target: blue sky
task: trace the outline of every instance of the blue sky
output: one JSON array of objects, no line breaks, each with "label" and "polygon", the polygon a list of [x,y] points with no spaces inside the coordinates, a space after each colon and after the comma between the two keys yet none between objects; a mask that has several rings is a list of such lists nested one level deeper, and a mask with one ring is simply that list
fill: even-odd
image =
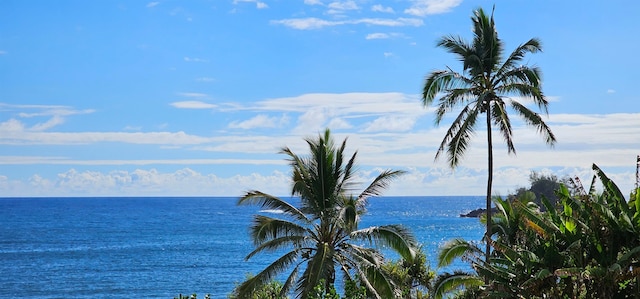
[{"label": "blue sky", "polygon": [[640,46],[639,1],[587,1],[577,5],[568,1],[464,1],[460,0],[328,1],[321,0],[109,1],[9,1],[0,3],[0,196],[238,196],[250,188],[285,196],[290,190],[288,166],[277,150],[286,145],[301,155],[307,153],[303,138],[315,136],[328,127],[339,140],[348,136],[348,150],[358,150],[359,181],[368,182],[383,169],[403,169],[409,173],[393,183],[385,195],[483,195],[486,182],[486,146],[483,127],[479,127],[466,157],[457,170],[448,169],[443,160],[434,161],[434,155],[448,125],[434,126],[433,108],[421,107],[420,92],[426,74],[445,67],[461,70],[456,58],[434,45],[439,37],[452,34],[471,39],[470,17],[474,8],[489,10],[495,4],[496,25],[508,51],[532,37],[541,38],[544,52],[527,56],[526,62],[543,69],[544,91],[550,102],[547,122],[559,141],[553,149],[545,146],[541,137],[513,116],[517,156],[509,156],[498,137],[495,148],[494,193],[504,195],[526,184],[532,170],[564,176],[577,176],[589,183],[592,163],[600,165],[627,194],[635,184],[635,160],[640,151],[640,97],[637,89],[640,60],[636,59]]}]

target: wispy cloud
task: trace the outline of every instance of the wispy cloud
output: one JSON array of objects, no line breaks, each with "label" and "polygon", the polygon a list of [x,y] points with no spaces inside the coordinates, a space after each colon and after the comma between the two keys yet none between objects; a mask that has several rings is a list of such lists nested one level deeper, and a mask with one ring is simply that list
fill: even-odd
[{"label": "wispy cloud", "polygon": [[65,122],[64,118],[58,115],[55,115],[47,121],[42,123],[39,123],[31,127],[30,130],[35,131],[43,131],[52,128]]},{"label": "wispy cloud", "polygon": [[302,30],[319,29],[326,27],[345,25],[359,25],[361,24],[368,25],[396,27],[405,26],[411,26],[418,27],[424,24],[421,19],[411,18],[384,19],[378,18],[367,18],[333,21],[311,17],[309,18],[297,18],[278,20],[271,20],[271,24],[283,25],[295,29]]},{"label": "wispy cloud", "polygon": [[29,178],[28,182],[12,181],[6,177],[0,176],[0,183],[6,196],[115,196],[125,194],[129,196],[165,196],[169,195],[192,196],[228,196],[232,194],[241,194],[247,190],[254,188],[273,194],[278,194],[289,187],[290,178],[287,173],[275,171],[267,174],[254,173],[229,177],[221,177],[215,174],[202,173],[189,168],[183,168],[167,172],[160,171],[154,168],[146,169],[136,169],[132,171],[119,170],[106,172],[102,171],[79,171],[72,168],[64,172],[57,173],[55,177],[47,178],[36,174]]},{"label": "wispy cloud", "polygon": [[152,8],[158,5],[160,3],[158,2],[150,2],[145,6],[148,8]]},{"label": "wispy cloud", "polygon": [[183,58],[185,62],[194,62],[207,63],[210,61],[206,59],[205,59],[189,57],[186,56]]},{"label": "wispy cloud", "polygon": [[231,164],[246,165],[280,165],[287,163],[281,160],[261,159],[165,159],[129,160],[84,160],[72,159],[67,157],[51,156],[0,156],[0,165],[31,165],[35,164],[54,165],[227,165]]},{"label": "wispy cloud", "polygon": [[616,90],[612,89],[608,89],[607,92],[608,94],[612,94],[616,92]]},{"label": "wispy cloud", "polygon": [[234,0],[233,3],[233,4],[246,3],[255,3],[257,9],[265,9],[269,7],[266,3],[261,1],[255,0]]},{"label": "wispy cloud", "polygon": [[416,16],[420,16],[420,17],[428,15],[439,14],[448,12],[452,9],[460,4],[463,0],[412,0],[412,6],[409,8],[404,10],[405,13]]},{"label": "wispy cloud", "polygon": [[236,121],[229,124],[229,128],[249,129],[258,128],[271,128],[280,127],[289,123],[289,118],[285,115],[278,117],[270,117],[264,114],[260,114],[248,120],[238,122]]},{"label": "wispy cloud", "polygon": [[286,111],[299,113],[296,126],[291,130],[296,134],[307,134],[318,131],[327,126],[334,129],[354,127],[354,123],[346,121],[349,119],[368,119],[388,115],[395,115],[409,119],[414,119],[429,112],[422,108],[417,97],[396,93],[347,93],[345,94],[307,94],[296,97],[271,99],[258,102],[253,109],[279,112]]},{"label": "wispy cloud", "polygon": [[133,144],[177,145],[188,145],[203,144],[213,142],[212,138],[187,134],[183,132],[31,132],[19,127],[11,127],[12,130],[4,130],[8,127],[6,123],[0,123],[0,144],[23,145],[29,144],[54,145],[93,144],[99,142],[115,142]]},{"label": "wispy cloud", "polygon": [[354,10],[359,10],[360,8],[356,3],[355,1],[350,0],[348,1],[335,1],[328,4],[327,6],[329,10],[326,12],[329,14],[341,14],[347,11]]},{"label": "wispy cloud", "polygon": [[176,102],[170,103],[170,105],[176,108],[183,109],[212,109],[217,107],[217,105],[199,101],[178,101],[180,102]]},{"label": "wispy cloud", "polygon": [[12,119],[4,122],[0,128],[12,130],[17,129],[32,131],[44,131],[52,128],[64,123],[67,116],[93,113],[96,111],[92,109],[78,110],[68,106],[50,105],[26,105],[22,104],[18,105],[0,103],[0,110],[11,111],[16,111],[16,116],[25,119],[37,119],[47,117],[47,120],[33,124],[29,127],[18,120]]},{"label": "wispy cloud", "polygon": [[393,8],[391,7],[386,7],[380,4],[376,4],[371,7],[371,10],[374,12],[392,13],[394,13],[395,12]]},{"label": "wispy cloud", "polygon": [[3,50],[0,50],[0,55],[4,55],[9,53],[8,52]]},{"label": "wispy cloud", "polygon": [[196,98],[200,98],[207,97],[207,94],[202,93],[190,92],[182,92],[177,94],[184,97]]},{"label": "wispy cloud", "polygon": [[404,37],[404,35],[400,33],[370,33],[364,38],[368,40],[379,39],[386,39],[395,38]]},{"label": "wispy cloud", "polygon": [[318,0],[304,0],[304,4],[309,5],[323,5],[322,1]]},{"label": "wispy cloud", "polygon": [[195,79],[197,80],[195,81],[202,82],[212,82],[216,81],[216,79],[211,77],[200,77]]},{"label": "wispy cloud", "polygon": [[403,116],[385,115],[387,116],[380,117],[369,123],[365,124],[365,129],[364,127],[363,132],[403,132],[408,131],[414,127],[416,120],[415,116],[414,118]]},{"label": "wispy cloud", "polygon": [[374,39],[385,39],[390,38],[390,35],[385,33],[372,33],[370,34],[369,34],[365,37],[367,40]]}]

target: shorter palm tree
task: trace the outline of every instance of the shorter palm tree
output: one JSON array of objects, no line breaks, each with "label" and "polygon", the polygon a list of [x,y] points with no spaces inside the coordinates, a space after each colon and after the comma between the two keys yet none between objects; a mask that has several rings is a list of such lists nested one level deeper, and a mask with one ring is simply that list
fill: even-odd
[{"label": "shorter palm tree", "polygon": [[300,197],[298,206],[278,197],[258,191],[249,191],[238,201],[239,205],[252,204],[281,211],[278,217],[255,215],[250,231],[255,248],[245,259],[249,259],[259,253],[278,251],[285,253],[259,273],[242,283],[236,290],[239,298],[245,298],[260,286],[273,280],[285,272],[289,271],[280,294],[286,294],[294,288],[297,298],[306,298],[319,283],[327,291],[334,287],[337,269],[345,280],[358,281],[375,298],[395,298],[398,294],[398,289],[382,268],[385,259],[377,248],[381,246],[394,250],[405,260],[412,261],[415,256],[416,240],[409,230],[399,225],[388,225],[365,228],[359,228],[360,217],[366,213],[367,199],[380,194],[381,190],[388,186],[389,182],[403,173],[402,171],[383,171],[356,198],[347,194],[354,188],[355,152],[348,161],[344,159],[346,139],[337,148],[327,130],[316,139],[305,139],[311,152],[308,157],[300,157],[285,147],[281,152],[287,155],[292,169],[292,196]]}]

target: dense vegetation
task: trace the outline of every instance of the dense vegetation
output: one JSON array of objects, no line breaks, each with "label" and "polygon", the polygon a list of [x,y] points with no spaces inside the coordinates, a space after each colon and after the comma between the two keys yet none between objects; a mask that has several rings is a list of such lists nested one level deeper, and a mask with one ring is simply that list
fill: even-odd
[{"label": "dense vegetation", "polygon": [[[499,212],[494,217],[494,233],[490,242],[493,252],[488,262],[482,258],[482,251],[474,243],[459,239],[453,240],[443,247],[439,257],[440,265],[446,265],[458,257],[469,261],[474,271],[470,273],[460,272],[440,274],[434,286],[434,297],[439,298],[461,287],[466,288],[457,294],[457,298],[640,298],[640,189],[636,189],[627,200],[613,181],[597,166],[592,165],[596,174],[587,190],[578,181],[573,179],[570,186],[561,185],[556,191],[557,201],[555,205],[543,197],[542,202],[546,210],[542,211],[539,206],[525,197],[512,200],[493,199]],[[601,182],[602,192],[596,192],[596,180]]]}]

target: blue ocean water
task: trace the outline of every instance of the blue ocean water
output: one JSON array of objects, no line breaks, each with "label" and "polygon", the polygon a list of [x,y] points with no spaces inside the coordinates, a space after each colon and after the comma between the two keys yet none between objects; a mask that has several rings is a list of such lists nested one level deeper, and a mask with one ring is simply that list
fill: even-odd
[{"label": "blue ocean water", "polygon": [[[247,231],[254,213],[270,213],[255,206],[235,206],[237,198],[201,197],[161,198],[0,198],[0,295],[4,297],[45,298],[123,298],[134,295],[138,298],[172,298],[178,294],[209,293],[215,298],[226,298],[236,283],[243,281],[247,273],[256,273],[273,260],[275,256],[260,255],[246,262],[243,258],[253,249]],[[484,197],[381,197],[369,199],[368,215],[363,216],[361,227],[385,224],[402,224],[410,227],[424,247],[434,268],[438,246],[452,238],[459,237],[469,240],[480,240],[484,229],[476,218],[459,218],[460,214],[482,206]]]}]

